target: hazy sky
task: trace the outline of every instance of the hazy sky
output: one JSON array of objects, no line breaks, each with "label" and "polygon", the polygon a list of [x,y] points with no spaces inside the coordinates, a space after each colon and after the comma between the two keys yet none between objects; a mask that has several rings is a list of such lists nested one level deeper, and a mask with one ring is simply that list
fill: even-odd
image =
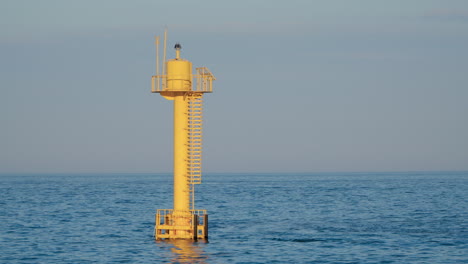
[{"label": "hazy sky", "polygon": [[[468,0],[402,0],[242,1],[129,1],[1,0],[0,8],[0,173],[47,172],[167,172],[172,170],[172,103],[150,92],[150,80],[155,68],[154,35],[162,34],[165,26],[169,28],[169,47],[179,41],[182,45],[182,57],[191,60],[195,66],[206,66],[215,74],[214,93],[205,96],[204,170],[208,172],[271,172],[468,170]],[[168,58],[174,57],[173,49],[169,49]]]}]

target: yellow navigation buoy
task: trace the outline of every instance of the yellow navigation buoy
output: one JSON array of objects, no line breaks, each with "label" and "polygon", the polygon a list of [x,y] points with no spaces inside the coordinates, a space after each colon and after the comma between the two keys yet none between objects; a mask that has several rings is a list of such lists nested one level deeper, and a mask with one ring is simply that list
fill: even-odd
[{"label": "yellow navigation buoy", "polygon": [[[176,55],[174,59],[166,60],[166,48],[167,30],[164,34],[164,53],[162,74],[159,73],[159,37],[156,37],[156,75],[152,76],[152,93],[158,93],[166,99],[174,101],[174,209],[158,209],[156,214],[155,239],[208,239],[208,215],[205,209],[195,209],[195,184],[201,184],[202,150],[202,120],[203,94],[212,92],[212,81],[216,79],[211,72],[205,67],[196,68],[196,73],[192,73],[192,63],[180,57],[181,46],[178,42],[175,46]],[[193,85],[194,78],[196,83]]]}]

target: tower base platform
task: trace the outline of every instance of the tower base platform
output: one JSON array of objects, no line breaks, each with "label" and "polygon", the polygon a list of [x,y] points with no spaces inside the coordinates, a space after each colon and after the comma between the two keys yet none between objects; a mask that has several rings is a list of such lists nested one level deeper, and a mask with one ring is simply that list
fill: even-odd
[{"label": "tower base platform", "polygon": [[170,209],[157,209],[154,234],[156,240],[167,239],[189,239],[193,240],[204,239],[208,240],[208,215],[206,210],[197,210],[181,211]]}]

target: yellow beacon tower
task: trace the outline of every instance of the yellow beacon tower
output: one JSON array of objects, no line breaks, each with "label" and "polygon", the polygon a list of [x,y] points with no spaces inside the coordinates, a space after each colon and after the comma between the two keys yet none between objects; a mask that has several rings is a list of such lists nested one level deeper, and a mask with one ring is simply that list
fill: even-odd
[{"label": "yellow beacon tower", "polygon": [[212,92],[212,81],[216,79],[206,67],[196,68],[196,73],[192,73],[192,63],[180,57],[181,44],[176,43],[175,48],[175,58],[166,61],[166,44],[167,32],[164,32],[164,55],[161,75],[159,71],[159,37],[156,37],[156,75],[152,76],[152,93],[158,93],[166,99],[174,101],[174,180],[173,209],[157,209],[154,235],[156,240],[165,239],[190,239],[195,240],[208,238],[208,215],[206,210],[195,209],[195,185],[201,183],[202,149],[202,118],[203,94]]}]

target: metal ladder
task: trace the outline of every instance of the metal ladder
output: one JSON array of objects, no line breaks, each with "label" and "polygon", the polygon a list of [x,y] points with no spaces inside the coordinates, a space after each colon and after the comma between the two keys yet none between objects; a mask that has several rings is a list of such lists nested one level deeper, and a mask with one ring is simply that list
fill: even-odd
[{"label": "metal ladder", "polygon": [[191,210],[195,210],[195,199],[194,201],[195,184],[201,184],[201,167],[202,145],[202,119],[203,93],[192,93],[187,95],[188,105],[187,113],[188,117],[188,122],[187,126],[188,130],[187,136],[187,144],[188,148],[187,159],[187,177],[189,186],[190,194],[190,206]]}]

